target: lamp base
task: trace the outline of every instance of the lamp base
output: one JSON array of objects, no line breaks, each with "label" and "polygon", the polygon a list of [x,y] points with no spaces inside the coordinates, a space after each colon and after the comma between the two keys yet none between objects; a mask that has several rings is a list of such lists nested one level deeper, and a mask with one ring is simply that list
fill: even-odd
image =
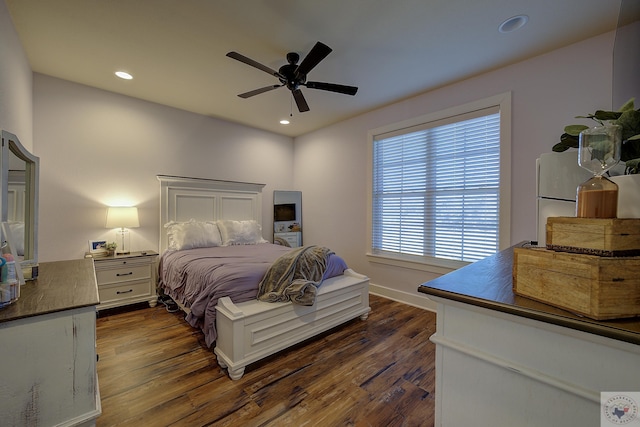
[{"label": "lamp base", "polygon": [[130,234],[128,229],[123,228],[116,232],[117,241],[117,246],[115,251],[115,255],[124,255],[130,253]]}]

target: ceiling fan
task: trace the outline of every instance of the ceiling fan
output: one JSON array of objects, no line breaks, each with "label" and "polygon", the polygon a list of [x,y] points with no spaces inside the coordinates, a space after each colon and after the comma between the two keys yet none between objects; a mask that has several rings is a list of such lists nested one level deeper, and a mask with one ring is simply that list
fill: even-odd
[{"label": "ceiling fan", "polygon": [[288,53],[286,57],[288,64],[284,65],[277,71],[270,68],[234,51],[226,53],[226,56],[254,67],[278,78],[280,84],[271,85],[237,95],[244,99],[285,86],[291,91],[299,111],[304,112],[309,111],[309,107],[299,86],[304,86],[310,89],[315,89],[328,91],[351,95],[355,95],[358,89],[357,87],[330,83],[311,81],[307,81],[307,74],[327,56],[333,50],[322,42],[317,42],[311,50],[298,66],[298,62],[300,58],[299,54],[292,52]]}]

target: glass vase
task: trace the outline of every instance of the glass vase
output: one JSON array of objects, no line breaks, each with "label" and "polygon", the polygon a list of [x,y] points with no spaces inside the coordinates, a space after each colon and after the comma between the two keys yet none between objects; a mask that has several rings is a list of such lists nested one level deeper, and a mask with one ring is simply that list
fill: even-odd
[{"label": "glass vase", "polygon": [[621,127],[617,125],[605,125],[587,129],[579,134],[579,151],[578,162],[581,167],[593,173],[593,177],[579,185],[577,189],[576,217],[587,218],[617,218],[618,186],[603,175],[620,161],[621,141]]}]

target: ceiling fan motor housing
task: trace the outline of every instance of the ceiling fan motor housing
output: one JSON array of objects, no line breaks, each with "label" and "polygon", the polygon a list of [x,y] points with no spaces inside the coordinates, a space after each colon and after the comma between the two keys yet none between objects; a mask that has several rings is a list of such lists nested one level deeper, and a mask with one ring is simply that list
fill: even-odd
[{"label": "ceiling fan motor housing", "polygon": [[286,56],[287,62],[292,65],[293,65],[297,64],[300,58],[299,54],[295,52],[289,52]]},{"label": "ceiling fan motor housing", "polygon": [[[279,78],[282,84],[287,85],[285,86],[291,90],[295,90],[302,84],[306,83],[306,74],[295,73],[298,66],[296,65],[297,59],[296,62],[287,64],[279,68],[279,73],[283,78]],[[287,58],[289,61],[290,55],[298,55],[294,53],[287,54]]]}]

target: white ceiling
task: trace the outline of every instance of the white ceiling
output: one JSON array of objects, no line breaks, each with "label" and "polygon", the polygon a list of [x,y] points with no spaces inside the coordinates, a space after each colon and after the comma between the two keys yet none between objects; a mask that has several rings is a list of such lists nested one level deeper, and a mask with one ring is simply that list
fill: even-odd
[{"label": "white ceiling", "polygon": [[[5,0],[33,71],[118,93],[291,136],[297,136],[400,100],[612,30],[616,25],[621,0],[243,0]],[[303,58],[318,40],[333,48],[333,52],[308,74],[309,80],[359,86],[355,97],[302,87],[310,112],[298,113],[289,90],[281,88],[247,99],[238,98],[237,94],[279,82],[275,77],[225,56],[228,51],[236,51],[276,70],[286,63],[286,52],[295,51]],[[510,34],[499,33],[498,26],[506,19],[519,14],[527,14],[530,20],[526,26]],[[112,74],[122,68],[135,76],[131,81],[120,80]],[[277,122],[292,112],[291,125],[283,126]]]}]

